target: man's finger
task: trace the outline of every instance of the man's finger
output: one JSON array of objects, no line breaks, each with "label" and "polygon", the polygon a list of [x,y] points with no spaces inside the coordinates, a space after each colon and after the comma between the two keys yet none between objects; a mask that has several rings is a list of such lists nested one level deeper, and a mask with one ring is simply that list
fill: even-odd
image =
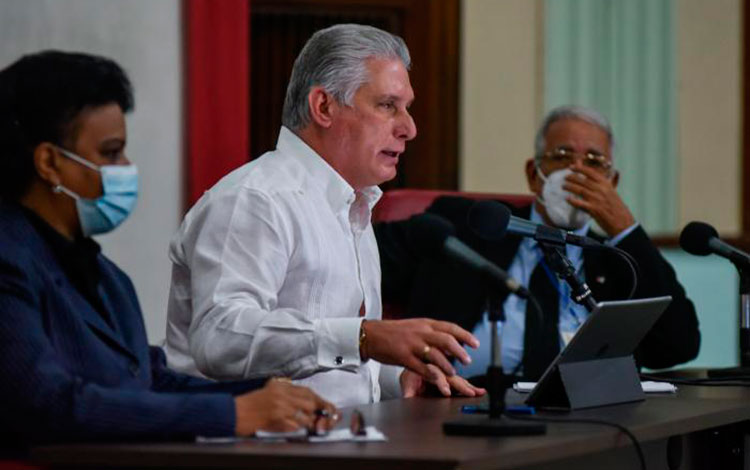
[{"label": "man's finger", "polygon": [[452,335],[461,343],[466,344],[475,349],[479,347],[479,341],[476,337],[466,330],[453,323],[441,321],[435,321],[433,324],[433,329]]},{"label": "man's finger", "polygon": [[586,200],[574,197],[569,197],[565,199],[574,207],[581,209],[593,215],[594,205]]},{"label": "man's finger", "polygon": [[455,376],[447,379],[452,388],[459,392],[462,395],[471,397],[484,395],[486,392],[482,389],[475,387],[471,384],[465,379],[459,376]]},{"label": "man's finger", "polygon": [[457,381],[458,382],[451,382],[452,388],[459,394],[463,396],[472,397],[476,396],[476,394],[472,387],[465,383]]},{"label": "man's finger", "polygon": [[471,364],[471,357],[452,335],[445,333],[431,333],[426,339],[427,342],[433,346],[437,346],[442,351],[447,354],[457,358],[464,364]]},{"label": "man's finger", "polygon": [[429,350],[429,354],[424,354],[422,358],[425,362],[436,365],[440,369],[448,376],[452,376],[456,374],[455,368],[451,364],[442,352],[438,347],[432,347],[426,346],[425,351]]},{"label": "man's finger", "polygon": [[588,167],[584,165],[576,165],[571,167],[570,167],[573,172],[585,175],[586,177],[599,182],[605,181],[609,181],[609,178],[598,170],[593,169]]},{"label": "man's finger", "polygon": [[431,381],[438,389],[444,396],[451,396],[451,388],[448,381],[445,376],[438,368],[431,364],[428,366],[433,374],[434,380]]},{"label": "man's finger", "polygon": [[605,178],[600,175],[596,178],[586,177],[579,173],[574,173],[566,176],[563,187],[568,184],[590,189],[591,191],[606,193],[614,190],[614,187],[611,181]]},{"label": "man's finger", "polygon": [[427,365],[421,359],[416,356],[412,355],[404,360],[403,365],[407,368],[425,378],[430,382],[432,378],[432,373],[429,369]]},{"label": "man's finger", "polygon": [[476,396],[483,396],[487,394],[487,393],[486,389],[479,387],[477,387],[469,383],[470,385],[474,390],[476,394]]},{"label": "man's finger", "polygon": [[340,416],[337,408],[331,403],[323,399],[311,390],[305,387],[293,386],[295,390],[294,401],[295,405],[306,412],[312,415],[320,410],[324,410],[327,415],[335,420]]},{"label": "man's finger", "polygon": [[586,199],[594,199],[597,194],[603,194],[595,189],[594,189],[575,183],[568,182],[563,185],[563,189],[569,192],[582,197]]}]

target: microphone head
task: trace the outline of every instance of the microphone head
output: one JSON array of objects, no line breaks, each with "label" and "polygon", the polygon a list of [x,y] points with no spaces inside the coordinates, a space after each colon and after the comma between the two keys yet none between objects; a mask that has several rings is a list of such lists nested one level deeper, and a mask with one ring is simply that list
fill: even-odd
[{"label": "microphone head", "polygon": [[447,238],[454,235],[455,229],[453,225],[446,219],[437,215],[429,213],[423,213],[411,217],[409,221],[408,233],[407,236],[410,244],[421,256],[436,257],[442,253],[445,242]]},{"label": "microphone head", "polygon": [[718,238],[718,234],[715,228],[708,224],[694,221],[687,224],[680,234],[679,244],[684,251],[694,255],[705,256],[713,253],[709,246],[709,242],[713,237]]},{"label": "microphone head", "polygon": [[467,222],[471,230],[478,236],[484,240],[494,242],[499,241],[504,238],[507,229],[510,221],[511,213],[507,207],[501,203],[493,200],[481,200],[473,204],[468,214]]}]

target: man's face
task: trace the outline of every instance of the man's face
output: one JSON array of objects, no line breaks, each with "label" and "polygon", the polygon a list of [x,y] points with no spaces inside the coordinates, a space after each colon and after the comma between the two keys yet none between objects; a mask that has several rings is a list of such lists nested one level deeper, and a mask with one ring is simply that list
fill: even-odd
[{"label": "man's face", "polygon": [[407,71],[400,60],[369,59],[367,63],[370,79],[356,91],[351,106],[337,105],[337,111],[332,122],[329,137],[333,139],[336,155],[332,155],[331,164],[355,190],[365,187],[380,184],[396,177],[399,155],[405,151],[406,142],[416,136],[416,126],[408,110],[414,98]]},{"label": "man's face", "polygon": [[[607,162],[611,163],[610,146],[609,138],[604,130],[588,122],[573,118],[569,118],[555,121],[547,130],[544,154],[549,155],[556,151],[563,150],[575,154],[573,161],[573,169],[584,165],[583,158],[586,154],[604,156]],[[541,196],[544,183],[537,173],[534,160],[530,159],[526,165],[526,172],[529,189],[536,194]],[[542,173],[546,176],[555,171],[561,169],[559,163],[552,158],[543,157],[540,166]]]}]

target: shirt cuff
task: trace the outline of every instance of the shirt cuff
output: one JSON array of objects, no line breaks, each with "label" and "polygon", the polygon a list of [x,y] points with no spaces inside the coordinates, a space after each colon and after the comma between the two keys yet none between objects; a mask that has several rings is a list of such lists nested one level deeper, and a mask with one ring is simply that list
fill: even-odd
[{"label": "shirt cuff", "polygon": [[318,321],[315,329],[318,365],[323,368],[330,369],[353,369],[361,365],[361,360],[359,352],[359,335],[361,324],[364,318],[331,318]]},{"label": "shirt cuff", "polygon": [[636,222],[630,226],[619,233],[615,236],[605,241],[604,244],[610,246],[615,246],[626,237],[631,233],[638,227],[640,223]]}]

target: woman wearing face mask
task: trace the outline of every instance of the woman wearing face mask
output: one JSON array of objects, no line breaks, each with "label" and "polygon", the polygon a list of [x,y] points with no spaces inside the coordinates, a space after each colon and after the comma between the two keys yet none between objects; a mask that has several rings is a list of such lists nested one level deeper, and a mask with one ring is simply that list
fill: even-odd
[{"label": "woman wearing face mask", "polygon": [[311,426],[330,427],[334,420],[315,420],[321,409],[336,417],[336,409],[309,390],[280,380],[217,384],[168,371],[160,348],[149,348],[137,297],[128,277],[99,252],[99,245],[89,237],[115,229],[132,211],[138,195],[138,171],[125,155],[126,135],[124,114],[133,108],[131,85],[123,70],[111,60],[89,55],[49,51],[23,57],[0,72],[0,378],[0,415],[4,424],[1,453],[20,454],[33,443],[109,439],[170,439],[202,435],[249,435],[259,429],[279,431]]}]

